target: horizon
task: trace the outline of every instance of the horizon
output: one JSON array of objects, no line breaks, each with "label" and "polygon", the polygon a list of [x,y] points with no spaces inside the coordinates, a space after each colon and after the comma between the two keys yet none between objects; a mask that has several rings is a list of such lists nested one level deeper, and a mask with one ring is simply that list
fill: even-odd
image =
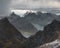
[{"label": "horizon", "polygon": [[[27,12],[33,12],[31,13],[35,12],[34,13],[38,12],[45,13],[49,13],[53,12],[53,14],[60,15],[59,9],[55,10],[49,10],[51,11],[47,10],[43,10],[39,11],[35,10],[28,10],[20,9],[22,10],[18,9],[13,9],[15,10],[11,10],[11,14],[13,12],[16,14],[22,16],[20,17],[25,16],[23,15]],[[54,11],[55,11],[55,12],[54,13]],[[56,13],[56,11],[57,11],[57,12]]]}]

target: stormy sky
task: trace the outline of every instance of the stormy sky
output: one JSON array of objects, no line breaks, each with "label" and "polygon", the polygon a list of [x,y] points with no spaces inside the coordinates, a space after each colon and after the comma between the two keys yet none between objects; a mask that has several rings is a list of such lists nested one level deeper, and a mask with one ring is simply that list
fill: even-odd
[{"label": "stormy sky", "polygon": [[9,14],[11,9],[32,9],[30,10],[34,9],[37,9],[38,11],[38,8],[60,8],[60,0],[0,0],[0,15],[8,15]]},{"label": "stormy sky", "polygon": [[19,9],[23,8],[24,9],[32,9],[45,8],[60,8],[60,0],[13,0],[12,2],[13,6],[12,4],[13,8]]}]

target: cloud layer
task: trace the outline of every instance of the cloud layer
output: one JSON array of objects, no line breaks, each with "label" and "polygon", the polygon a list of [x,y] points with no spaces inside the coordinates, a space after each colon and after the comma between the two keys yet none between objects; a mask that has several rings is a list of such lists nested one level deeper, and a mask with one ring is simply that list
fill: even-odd
[{"label": "cloud layer", "polygon": [[0,15],[7,15],[11,12],[8,10],[13,9],[32,9],[45,8],[60,8],[60,0],[0,0]]},{"label": "cloud layer", "polygon": [[9,9],[10,11],[10,4],[11,0],[0,0],[0,16],[5,16],[9,14],[10,13]]},{"label": "cloud layer", "polygon": [[12,4],[13,8],[20,9],[32,9],[45,8],[60,8],[60,4],[59,6],[60,2],[60,0],[13,0],[12,2],[13,6]]}]

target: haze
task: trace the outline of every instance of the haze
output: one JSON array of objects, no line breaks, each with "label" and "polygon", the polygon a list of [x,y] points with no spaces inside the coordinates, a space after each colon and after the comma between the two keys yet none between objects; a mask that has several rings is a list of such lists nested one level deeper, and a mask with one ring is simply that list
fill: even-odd
[{"label": "haze", "polygon": [[54,8],[59,9],[60,7],[60,0],[0,0],[0,16],[5,16],[9,15],[11,10],[15,10],[18,9],[16,10],[21,9],[19,10],[24,9],[33,10],[33,9],[37,10],[41,8]]}]

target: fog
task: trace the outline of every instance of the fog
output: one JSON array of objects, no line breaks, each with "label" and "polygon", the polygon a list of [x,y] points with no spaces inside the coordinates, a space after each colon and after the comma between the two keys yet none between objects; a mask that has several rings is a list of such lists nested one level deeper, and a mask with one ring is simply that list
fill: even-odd
[{"label": "fog", "polygon": [[8,16],[10,13],[10,7],[11,3],[10,5],[11,1],[12,0],[0,0],[0,16]]}]

